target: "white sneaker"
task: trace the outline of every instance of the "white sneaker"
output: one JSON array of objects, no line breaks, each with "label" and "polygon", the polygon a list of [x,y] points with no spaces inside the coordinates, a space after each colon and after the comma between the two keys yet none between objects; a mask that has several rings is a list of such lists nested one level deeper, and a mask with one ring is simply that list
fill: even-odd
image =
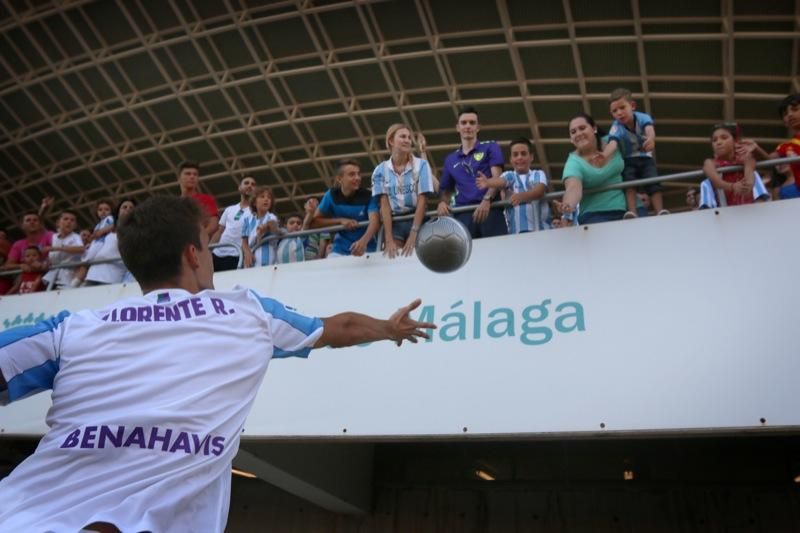
[{"label": "white sneaker", "polygon": [[668,210],[666,209],[662,209],[656,214],[660,216],[663,215],[667,215],[672,213]]},{"label": "white sneaker", "polygon": [[623,217],[623,219],[634,219],[639,217],[634,212],[630,211],[626,211],[626,212]]}]

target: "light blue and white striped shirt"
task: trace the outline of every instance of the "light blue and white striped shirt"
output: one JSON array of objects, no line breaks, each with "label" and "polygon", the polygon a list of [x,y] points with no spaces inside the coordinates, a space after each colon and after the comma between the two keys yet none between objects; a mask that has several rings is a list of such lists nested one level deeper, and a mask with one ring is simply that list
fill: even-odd
[{"label": "light blue and white striped shirt", "polygon": [[425,160],[412,156],[412,161],[407,164],[401,176],[396,175],[390,159],[383,162],[376,167],[372,176],[372,196],[387,195],[391,208],[392,214],[406,214],[412,212],[417,204],[417,198],[419,194],[434,193],[434,188],[429,165]]},{"label": "light blue and white striped shirt", "polygon": [[277,247],[277,263],[281,264],[297,262],[301,262],[305,260],[305,248],[303,238],[299,237],[289,237],[287,238],[281,239]]},{"label": "light blue and white striped shirt", "polygon": [[[547,200],[543,198],[532,202],[519,204],[519,205],[506,207],[505,212],[510,234],[551,228],[548,222],[550,216],[550,212]],[[506,181],[505,196],[506,201],[513,194],[526,192],[532,189],[538,184],[543,184],[547,189],[548,185],[547,177],[542,170],[530,170],[524,174],[519,174],[514,171],[506,171],[500,176]],[[538,208],[538,229],[534,209],[534,203]]]},{"label": "light blue and white striped shirt", "polygon": [[[253,248],[260,239],[257,235],[257,227],[273,220],[277,222],[277,218],[272,212],[267,212],[264,216],[260,218],[254,213],[249,213],[245,219],[242,228],[242,237],[248,239],[248,244],[253,251],[254,261],[253,266],[265,266],[275,264],[276,250],[277,243],[274,240],[253,250]],[[269,236],[272,233],[266,232],[263,237]]]}]

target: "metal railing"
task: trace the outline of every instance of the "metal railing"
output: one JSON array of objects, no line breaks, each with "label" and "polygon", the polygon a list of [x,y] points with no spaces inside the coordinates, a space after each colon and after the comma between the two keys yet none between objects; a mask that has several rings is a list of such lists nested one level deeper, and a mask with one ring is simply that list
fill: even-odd
[{"label": "metal railing", "polygon": [[[699,178],[706,178],[704,170],[696,170],[624,182],[597,188],[583,190],[584,194],[637,187],[667,181],[686,181]],[[271,242],[286,238],[303,237],[309,235],[323,233],[332,233],[348,229],[343,225],[334,225],[321,228],[316,228],[278,235],[269,235],[258,241],[252,249],[256,249]],[[771,168],[780,165],[794,163],[800,163],[800,156],[789,157],[762,161],[756,164],[757,169]],[[121,258],[109,258],[109,259],[54,265],[48,269],[72,268],[119,261]],[[238,244],[228,243],[216,243],[208,246],[212,249],[220,247],[233,247],[237,249],[239,257],[239,266],[243,265],[243,253],[241,248]],[[478,203],[466,206],[450,207],[451,213],[471,212],[477,208]],[[743,165],[734,165],[716,169],[721,174],[743,170]],[[561,198],[566,191],[557,191],[545,194],[542,198],[548,200]],[[0,270],[0,276],[9,276],[23,273],[21,268],[11,270]],[[509,200],[492,201],[492,208],[505,207],[511,205]],[[414,218],[414,213],[391,217],[393,221],[409,220]],[[538,203],[533,203],[535,221],[539,220]],[[438,216],[438,212],[434,209],[426,212],[425,217]],[[357,227],[368,227],[369,221],[358,222]],[[534,231],[539,231],[538,224],[534,224]],[[719,193],[720,200],[724,201],[724,194]],[[379,229],[378,236],[383,233]]]}]

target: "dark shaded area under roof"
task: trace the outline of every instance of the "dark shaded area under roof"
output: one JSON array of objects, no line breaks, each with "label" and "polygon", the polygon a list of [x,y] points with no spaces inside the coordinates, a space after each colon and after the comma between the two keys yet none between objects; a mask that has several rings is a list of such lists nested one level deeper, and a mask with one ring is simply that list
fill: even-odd
[{"label": "dark shaded area under roof", "polygon": [[[220,207],[237,201],[236,179],[248,172],[274,188],[279,215],[300,212],[307,196],[320,195],[330,185],[336,161],[345,156],[360,159],[365,178],[383,157],[384,135],[389,124],[401,121],[426,134],[432,159],[437,168],[459,141],[454,130],[457,107],[467,103],[479,107],[483,138],[505,142],[522,133],[535,141],[537,163],[557,182],[570,147],[565,122],[575,111],[586,110],[608,126],[607,93],[621,85],[635,92],[640,108],[654,115],[658,132],[657,157],[660,174],[699,168],[709,152],[708,131],[714,122],[739,120],[744,132],[770,149],[787,135],[775,109],[787,93],[800,91],[800,0],[678,0],[666,2],[628,0],[466,1],[447,0],[219,2],[101,0],[61,2],[9,0],[0,4],[0,227],[13,227],[20,212],[37,207],[45,194],[57,197],[54,209],[76,207],[87,225],[96,199],[178,192],[174,169],[186,158],[200,162],[202,189],[215,195]],[[667,188],[668,202],[681,205],[685,184]]]}]

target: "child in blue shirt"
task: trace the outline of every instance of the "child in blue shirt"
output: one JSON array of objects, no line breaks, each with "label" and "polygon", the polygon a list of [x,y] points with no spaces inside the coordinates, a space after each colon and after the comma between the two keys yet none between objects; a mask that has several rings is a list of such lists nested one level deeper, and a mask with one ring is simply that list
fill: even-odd
[{"label": "child in blue shirt", "polygon": [[[622,88],[613,91],[609,97],[610,112],[614,120],[608,135],[608,142],[603,151],[603,158],[609,160],[618,148],[624,160],[623,181],[631,181],[658,176],[653,153],[656,135],[652,117],[645,113],[636,111],[636,103],[630,91]],[[658,215],[670,214],[663,207],[662,186],[659,182],[641,187],[649,196],[653,208]],[[626,208],[625,218],[637,218],[637,189],[632,187],[625,190]]]}]

